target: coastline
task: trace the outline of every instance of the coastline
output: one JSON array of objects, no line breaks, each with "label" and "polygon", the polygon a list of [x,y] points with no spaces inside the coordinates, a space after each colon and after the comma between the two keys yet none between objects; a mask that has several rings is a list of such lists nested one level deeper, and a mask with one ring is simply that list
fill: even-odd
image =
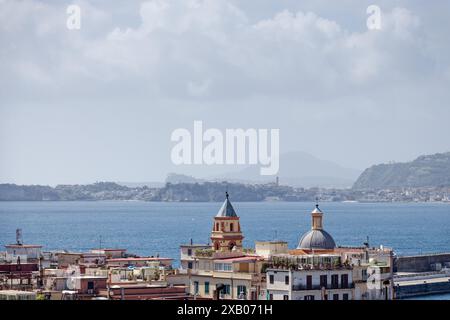
[{"label": "coastline", "polygon": [[[220,203],[220,201],[184,201],[162,200],[145,200],[133,199],[129,200],[123,199],[95,199],[65,200],[28,200],[25,199],[21,200],[0,200],[0,203],[28,202],[31,203],[35,202],[38,203],[49,203],[56,202],[54,203],[89,202],[123,202],[134,203],[132,202],[141,203]],[[351,201],[353,202],[345,201],[320,201],[323,203],[339,203],[352,205],[359,204],[424,204],[422,205],[431,204],[437,204],[450,205],[450,201]],[[276,201],[272,200],[250,201],[242,201],[236,200],[233,202],[240,203],[311,203],[311,201],[294,201],[278,200]]]}]

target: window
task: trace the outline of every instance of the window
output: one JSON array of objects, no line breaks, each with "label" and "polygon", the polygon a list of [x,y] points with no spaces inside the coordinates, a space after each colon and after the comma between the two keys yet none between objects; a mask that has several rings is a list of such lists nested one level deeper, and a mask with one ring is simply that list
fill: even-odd
[{"label": "window", "polygon": [[349,300],[349,295],[347,294],[343,294],[343,300]]},{"label": "window", "polygon": [[367,269],[363,269],[362,272],[362,278],[364,281],[367,280]]},{"label": "window", "polygon": [[289,276],[285,276],[285,284],[288,285],[289,285]]},{"label": "window", "polygon": [[94,282],[92,281],[88,281],[88,287],[87,285],[88,290],[93,290],[94,288]]},{"label": "window", "polygon": [[192,269],[193,265],[193,263],[192,262],[188,262],[188,269]]},{"label": "window", "polygon": [[204,287],[205,296],[206,295],[208,295],[210,291],[210,289],[209,282],[205,282]]},{"label": "window", "polygon": [[338,280],[339,282],[338,276],[339,275],[335,274],[331,276],[331,285],[333,289],[339,288],[338,287]]},{"label": "window", "polygon": [[237,288],[237,297],[240,299],[245,299],[247,295],[247,293],[246,286],[240,285],[238,285]]},{"label": "window", "polygon": [[321,287],[327,288],[327,275],[321,275],[320,278],[320,287],[323,288]]},{"label": "window", "polygon": [[234,228],[233,223],[230,223],[230,231],[233,232],[234,230],[233,231]]},{"label": "window", "polygon": [[272,275],[269,275],[269,282],[270,284],[274,284],[274,275],[270,274]]},{"label": "window", "polygon": [[192,255],[192,249],[189,248],[187,251],[187,255],[190,256]]},{"label": "window", "polygon": [[230,285],[225,285],[222,287],[223,288],[219,290],[218,293],[219,294],[221,298],[225,298],[224,297],[227,293],[227,286],[228,286]]},{"label": "window", "polygon": [[232,271],[232,264],[228,263],[215,263],[214,266],[214,270],[217,271]]},{"label": "window", "polygon": [[316,299],[315,298],[314,295],[306,295],[304,298],[304,300],[312,301]]},{"label": "window", "polygon": [[194,283],[194,294],[198,294],[199,292],[199,283],[200,282],[196,281]]},{"label": "window", "polygon": [[328,294],[324,294],[324,300],[328,300]]},{"label": "window", "polygon": [[307,290],[311,290],[312,288],[312,275],[307,275],[306,281],[307,280],[306,284],[306,288]]},{"label": "window", "polygon": [[273,294],[269,294],[269,300],[273,300]]},{"label": "window", "polygon": [[224,286],[223,291],[222,289],[223,294],[228,295],[230,295],[231,290],[230,289],[230,285],[229,284],[225,285]]},{"label": "window", "polygon": [[339,294],[333,294],[333,300],[339,300]]},{"label": "window", "polygon": [[348,274],[342,274],[341,277],[341,287],[344,288],[348,288]]},{"label": "window", "polygon": [[289,300],[289,296],[287,295],[283,295],[283,300]]}]

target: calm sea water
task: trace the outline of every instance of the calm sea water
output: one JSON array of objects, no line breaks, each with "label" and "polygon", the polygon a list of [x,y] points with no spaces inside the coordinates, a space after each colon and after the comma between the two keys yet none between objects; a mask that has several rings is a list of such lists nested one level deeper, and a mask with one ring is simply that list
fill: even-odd
[{"label": "calm sea water", "polygon": [[[179,245],[189,243],[191,237],[195,243],[206,243],[209,239],[213,218],[222,203],[172,203],[111,201],[109,202],[0,202],[0,245],[15,242],[15,229],[22,228],[24,243],[41,244],[47,250],[65,249],[76,251],[82,251],[98,247],[101,239],[101,246],[126,248],[129,252],[141,255],[159,255],[179,259]],[[333,235],[337,245],[361,245],[369,235],[371,245],[382,245],[394,248],[398,255],[450,251],[450,205],[437,203],[429,204],[400,204],[324,203],[320,207],[324,212],[324,228]],[[241,219],[241,227],[245,235],[244,246],[249,247],[254,246],[254,241],[280,239],[288,241],[290,248],[295,248],[301,235],[310,229],[310,212],[315,205],[311,203],[259,202],[257,203],[233,203],[234,207]],[[450,295],[422,297],[426,299],[450,299]]]},{"label": "calm sea water", "polygon": [[[126,248],[130,252],[142,255],[154,255],[159,254],[177,259],[179,255],[179,245],[187,243],[192,239],[196,243],[206,243],[209,239],[213,218],[222,203],[182,203],[126,202],[112,201],[110,202],[0,202],[0,245],[15,242],[15,228],[22,228],[24,242],[44,245],[45,249],[87,250],[99,246],[101,236],[102,246]],[[371,245],[382,245],[394,248],[397,254],[408,254],[450,251],[450,204],[372,204],[350,203],[322,203],[321,208],[324,212],[324,228],[333,235],[337,245],[361,245],[369,235]],[[241,219],[241,226],[245,236],[244,245],[249,247],[253,246],[255,240],[272,240],[276,238],[288,241],[290,248],[296,247],[299,237],[310,228],[310,212],[315,204],[308,203],[267,202],[249,203],[236,203],[234,207]]]}]

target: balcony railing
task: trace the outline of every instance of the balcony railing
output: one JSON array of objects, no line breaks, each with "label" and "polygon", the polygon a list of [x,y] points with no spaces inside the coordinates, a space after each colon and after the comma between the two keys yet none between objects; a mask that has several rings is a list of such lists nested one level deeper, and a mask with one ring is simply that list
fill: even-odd
[{"label": "balcony railing", "polygon": [[354,288],[354,283],[350,283],[347,285],[335,285],[327,284],[326,286],[320,285],[313,285],[309,286],[305,285],[292,285],[292,290],[295,291],[314,290],[322,290],[323,288],[327,290],[338,289],[350,289]]}]

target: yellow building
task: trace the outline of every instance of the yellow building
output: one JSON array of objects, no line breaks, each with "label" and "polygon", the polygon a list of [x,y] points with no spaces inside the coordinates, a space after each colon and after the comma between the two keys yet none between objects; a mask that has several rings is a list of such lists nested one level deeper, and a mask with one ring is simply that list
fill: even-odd
[{"label": "yellow building", "polygon": [[196,298],[217,299],[238,299],[247,300],[245,299],[257,300],[264,292],[265,282],[265,278],[261,271],[263,260],[260,256],[248,256],[230,253],[229,255],[221,255],[220,252],[214,253],[209,257],[198,257],[195,268],[189,272],[189,280],[190,294]]}]

